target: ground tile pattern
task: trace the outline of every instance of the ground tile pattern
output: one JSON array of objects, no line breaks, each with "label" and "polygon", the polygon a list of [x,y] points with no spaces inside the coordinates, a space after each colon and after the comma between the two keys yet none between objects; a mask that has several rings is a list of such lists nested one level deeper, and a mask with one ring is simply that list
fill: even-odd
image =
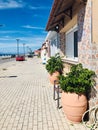
[{"label": "ground tile pattern", "polygon": [[57,109],[57,107],[56,103],[53,99],[53,85],[50,84],[48,79],[48,75],[45,69],[45,65],[42,65],[41,60],[41,59],[35,57],[31,59],[26,59],[26,61],[22,61],[18,62],[19,61],[13,61],[9,63],[2,64],[0,67],[0,130],[88,130],[81,123],[79,124],[73,124],[68,121],[67,120],[62,110],[63,109]]}]

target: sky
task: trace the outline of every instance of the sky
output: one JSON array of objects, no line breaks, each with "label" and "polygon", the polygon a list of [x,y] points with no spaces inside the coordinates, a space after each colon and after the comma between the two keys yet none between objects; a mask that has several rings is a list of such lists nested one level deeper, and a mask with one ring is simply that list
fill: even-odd
[{"label": "sky", "polygon": [[44,42],[48,32],[46,31],[45,30],[47,24],[51,9],[53,1],[54,0],[0,0],[0,53],[17,53],[17,40],[15,39],[19,39],[19,50],[21,54],[23,50],[23,45],[25,42],[25,50],[29,51],[28,50],[28,47],[32,49],[32,51],[39,49]]}]

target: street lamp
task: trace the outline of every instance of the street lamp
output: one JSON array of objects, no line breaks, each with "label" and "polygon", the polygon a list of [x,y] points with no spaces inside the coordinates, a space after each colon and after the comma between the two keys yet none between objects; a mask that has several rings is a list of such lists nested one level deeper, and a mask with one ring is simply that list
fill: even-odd
[{"label": "street lamp", "polygon": [[16,39],[17,43],[17,56],[19,56],[19,40],[21,39]]},{"label": "street lamp", "polygon": [[24,57],[25,55],[25,43],[23,43],[23,47]]}]

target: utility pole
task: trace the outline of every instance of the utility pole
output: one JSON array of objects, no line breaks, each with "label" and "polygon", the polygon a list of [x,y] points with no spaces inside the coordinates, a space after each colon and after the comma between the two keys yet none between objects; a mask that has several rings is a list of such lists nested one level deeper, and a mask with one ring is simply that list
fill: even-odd
[{"label": "utility pole", "polygon": [[19,56],[19,40],[21,39],[16,39],[17,43],[17,56]]},{"label": "utility pole", "polygon": [[23,43],[23,47],[24,57],[25,55],[25,43]]}]

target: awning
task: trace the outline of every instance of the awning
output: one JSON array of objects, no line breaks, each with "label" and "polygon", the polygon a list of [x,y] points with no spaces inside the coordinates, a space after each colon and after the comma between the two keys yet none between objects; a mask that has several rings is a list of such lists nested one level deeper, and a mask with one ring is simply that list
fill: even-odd
[{"label": "awning", "polygon": [[72,19],[73,13],[72,15],[73,11],[74,9],[75,11],[75,7],[76,9],[78,5],[82,3],[83,3],[84,5],[87,0],[55,0],[53,4],[49,19],[46,27],[47,32],[48,31],[52,30],[50,31],[54,30],[54,31],[58,30],[58,26],[60,25],[60,26],[64,27],[65,19],[65,17],[68,18]]}]

